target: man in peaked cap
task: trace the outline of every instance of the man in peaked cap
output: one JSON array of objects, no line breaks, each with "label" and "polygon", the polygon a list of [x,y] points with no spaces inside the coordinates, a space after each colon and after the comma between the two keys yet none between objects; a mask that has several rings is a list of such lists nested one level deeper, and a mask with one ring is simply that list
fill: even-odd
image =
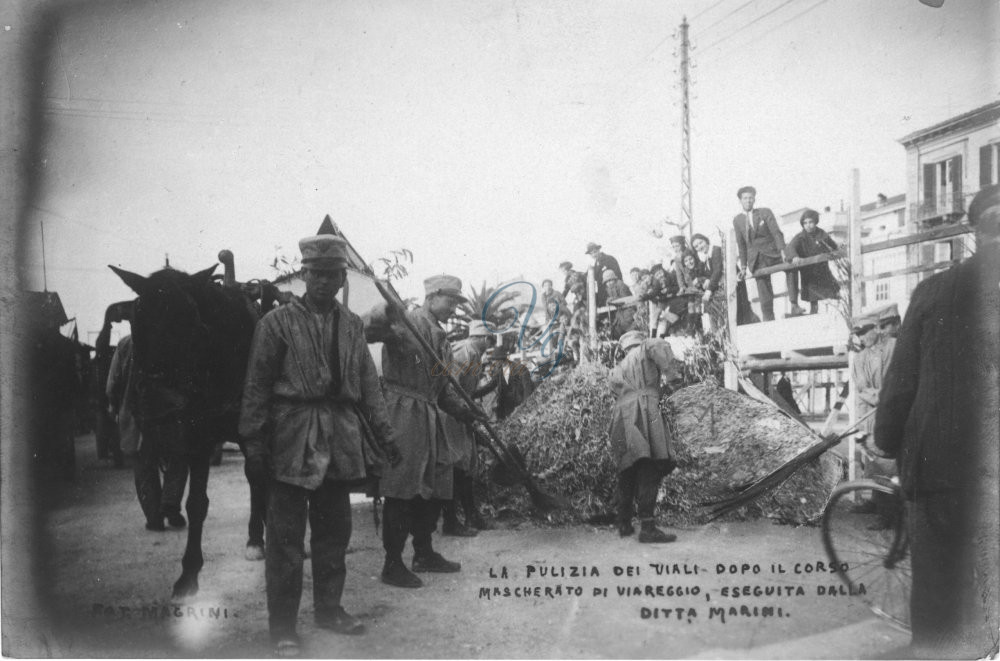
[{"label": "man in peaked cap", "polygon": [[[865,346],[856,356],[851,369],[851,388],[857,392],[857,417],[861,418],[877,408],[883,383],[895,345],[896,340],[881,333],[878,327],[878,315],[870,313],[861,317],[855,322],[856,334]],[[866,464],[864,472],[866,477],[883,476],[892,476],[895,472],[895,467],[892,461],[879,456],[874,443],[878,439],[872,438],[873,443],[868,446],[873,456]],[[874,437],[875,427],[875,419],[872,415],[860,425],[859,429]],[[884,499],[877,497],[873,499],[873,505],[884,505]]]},{"label": "man in peaked cap", "polygon": [[[442,535],[475,537],[478,530],[486,527],[475,503],[473,476],[477,466],[477,454],[474,430],[471,426],[453,417],[447,416],[447,430],[455,461],[453,477],[454,481],[453,499],[443,504]],[[455,344],[451,371],[467,394],[472,395],[476,390],[480,380],[486,370],[482,362],[484,353],[494,336],[481,320],[475,319],[469,323],[469,336]],[[465,523],[460,522],[456,515],[460,505],[464,513]]]},{"label": "man in peaked cap", "polygon": [[659,408],[661,377],[671,380],[678,378],[677,365],[667,340],[646,338],[643,331],[629,331],[620,338],[619,345],[627,353],[611,373],[610,382],[616,396],[609,433],[612,452],[616,460],[619,474],[618,531],[622,538],[634,534],[632,520],[637,511],[641,526],[639,537],[640,543],[668,543],[676,540],[676,536],[664,532],[657,527],[655,517],[656,500],[661,479],[675,468],[672,436]]},{"label": "man in peaked cap", "polygon": [[602,247],[598,244],[592,242],[587,244],[585,253],[594,260],[594,277],[597,285],[596,298],[596,305],[600,307],[605,305],[607,300],[607,292],[603,278],[603,274],[605,270],[612,270],[618,278],[622,279],[622,273],[617,260],[613,257],[602,252]]},{"label": "man in peaked cap", "polygon": [[[738,267],[743,278],[762,268],[783,263],[784,237],[771,210],[767,208],[755,208],[756,189],[751,186],[744,186],[738,190],[738,196],[743,212],[734,217],[733,222],[738,250]],[[774,320],[773,298],[774,298],[770,274],[756,279],[761,309],[761,317],[763,321]],[[793,270],[785,273],[788,292],[797,291],[798,285],[797,275]],[[792,308],[792,314],[804,314],[804,310],[795,304]]]},{"label": "man in peaked cap", "polygon": [[[445,412],[470,425],[478,415],[465,406],[449,383],[447,371],[433,361],[440,359],[446,367],[454,359],[442,324],[453,315],[459,303],[466,300],[461,291],[461,279],[448,275],[437,275],[424,280],[425,298],[423,306],[407,312],[407,319],[434,350],[437,359],[429,357],[390,307],[382,314],[371,314],[364,331],[369,342],[383,342],[382,366],[390,420],[397,433],[402,462],[385,470],[380,482],[380,492],[384,497],[383,544],[386,556],[381,578],[384,583],[398,587],[415,588],[423,584],[415,572],[459,572],[460,563],[448,561],[433,549],[431,537],[440,515],[443,502],[453,498],[454,461],[445,428]],[[414,552],[411,572],[403,563],[402,556],[406,541],[412,535]]]},{"label": "man in peaked cap", "polygon": [[[239,429],[246,442],[246,472],[249,478],[267,480],[265,570],[270,632],[277,656],[296,656],[300,648],[295,625],[302,589],[305,526],[307,514],[310,522],[314,612],[317,625],[344,634],[364,633],[364,625],[340,606],[346,575],[345,556],[351,533],[350,489],[368,476],[369,466],[378,466],[383,450],[390,461],[399,461],[374,362],[366,345],[362,320],[335,299],[346,278],[346,243],[337,236],[319,235],[300,240],[306,294],[266,314],[256,328],[245,384]],[[365,429],[373,429],[374,439],[367,437]]]}]

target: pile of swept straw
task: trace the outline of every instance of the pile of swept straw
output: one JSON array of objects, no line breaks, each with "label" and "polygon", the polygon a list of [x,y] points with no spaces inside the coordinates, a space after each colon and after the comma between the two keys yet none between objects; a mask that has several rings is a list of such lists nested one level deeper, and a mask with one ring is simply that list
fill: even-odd
[{"label": "pile of swept straw", "polygon": [[[679,468],[664,480],[659,499],[661,518],[669,525],[689,525],[706,521],[706,511],[698,504],[732,494],[734,488],[765,475],[815,442],[816,438],[772,407],[718,386],[712,380],[681,389],[661,401],[661,406],[674,433]],[[497,428],[507,443],[517,447],[543,490],[564,495],[573,507],[549,515],[548,520],[555,524],[580,522],[614,509],[617,469],[611,454],[608,432],[614,398],[608,382],[609,369],[589,363],[543,381],[531,397]],[[724,518],[737,519],[768,517],[784,523],[802,524],[816,521],[842,472],[838,458],[829,453],[799,471],[778,489]],[[527,516],[533,512],[524,488],[487,477],[498,477],[492,458],[483,453],[481,501],[488,513],[500,518]]]}]

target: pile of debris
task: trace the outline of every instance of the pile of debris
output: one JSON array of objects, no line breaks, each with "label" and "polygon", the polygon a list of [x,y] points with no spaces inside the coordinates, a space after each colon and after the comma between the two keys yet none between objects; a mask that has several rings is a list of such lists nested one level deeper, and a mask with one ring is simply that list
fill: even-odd
[{"label": "pile of debris", "polygon": [[[661,400],[661,408],[674,434],[678,468],[664,481],[659,498],[661,516],[668,525],[688,525],[706,522],[708,513],[700,504],[732,495],[736,488],[759,479],[817,441],[816,437],[776,409],[708,381],[678,390]],[[506,443],[516,447],[544,491],[565,496],[573,507],[549,514],[549,523],[560,524],[581,522],[614,510],[617,470],[610,448],[608,432],[614,398],[608,381],[610,370],[598,364],[586,364],[543,381],[530,398],[497,427]],[[774,491],[722,518],[727,519],[750,519],[767,517],[783,523],[802,524],[815,522],[843,473],[840,458],[829,452],[800,470]],[[489,513],[501,519],[532,515],[532,505],[523,487],[513,484],[509,474],[484,452],[482,488],[481,501]]]}]

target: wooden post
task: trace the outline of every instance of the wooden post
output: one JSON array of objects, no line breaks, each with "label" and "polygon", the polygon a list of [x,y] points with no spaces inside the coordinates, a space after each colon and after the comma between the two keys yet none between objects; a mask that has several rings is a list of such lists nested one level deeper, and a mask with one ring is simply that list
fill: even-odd
[{"label": "wooden post", "polygon": [[597,322],[596,299],[596,282],[594,274],[594,267],[592,266],[587,268],[587,296],[589,332],[590,340],[590,348],[596,357],[597,345]]},{"label": "wooden post", "polygon": [[[736,247],[734,230],[730,229],[723,238],[724,271],[723,278],[729,341],[729,349],[735,353],[734,359],[739,360],[737,317],[736,276]],[[726,360],[724,367],[724,386],[728,389],[735,391],[738,387],[736,369],[733,360]]]},{"label": "wooden post", "polygon": [[[861,248],[860,173],[859,168],[853,168],[851,173],[852,195],[851,212],[849,218],[850,283],[849,313],[850,317],[849,324],[853,327],[854,320],[861,311],[861,288],[863,269]],[[851,382],[850,386],[849,405],[849,424],[853,425],[857,419],[858,400],[856,383]],[[856,450],[854,437],[851,436],[848,443],[848,480],[856,480],[855,452]],[[850,381],[857,352],[848,352],[848,378]]]}]

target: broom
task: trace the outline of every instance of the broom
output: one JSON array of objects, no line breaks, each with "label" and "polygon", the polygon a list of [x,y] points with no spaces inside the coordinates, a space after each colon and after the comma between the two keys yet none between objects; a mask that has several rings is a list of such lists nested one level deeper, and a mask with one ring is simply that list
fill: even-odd
[{"label": "broom", "polygon": [[714,520],[741,507],[774,490],[801,468],[849,436],[857,432],[857,427],[876,412],[873,410],[861,418],[845,432],[835,436],[825,437],[776,469],[755,481],[737,488],[737,494],[718,500],[699,503],[700,506],[712,506],[709,521]]}]

